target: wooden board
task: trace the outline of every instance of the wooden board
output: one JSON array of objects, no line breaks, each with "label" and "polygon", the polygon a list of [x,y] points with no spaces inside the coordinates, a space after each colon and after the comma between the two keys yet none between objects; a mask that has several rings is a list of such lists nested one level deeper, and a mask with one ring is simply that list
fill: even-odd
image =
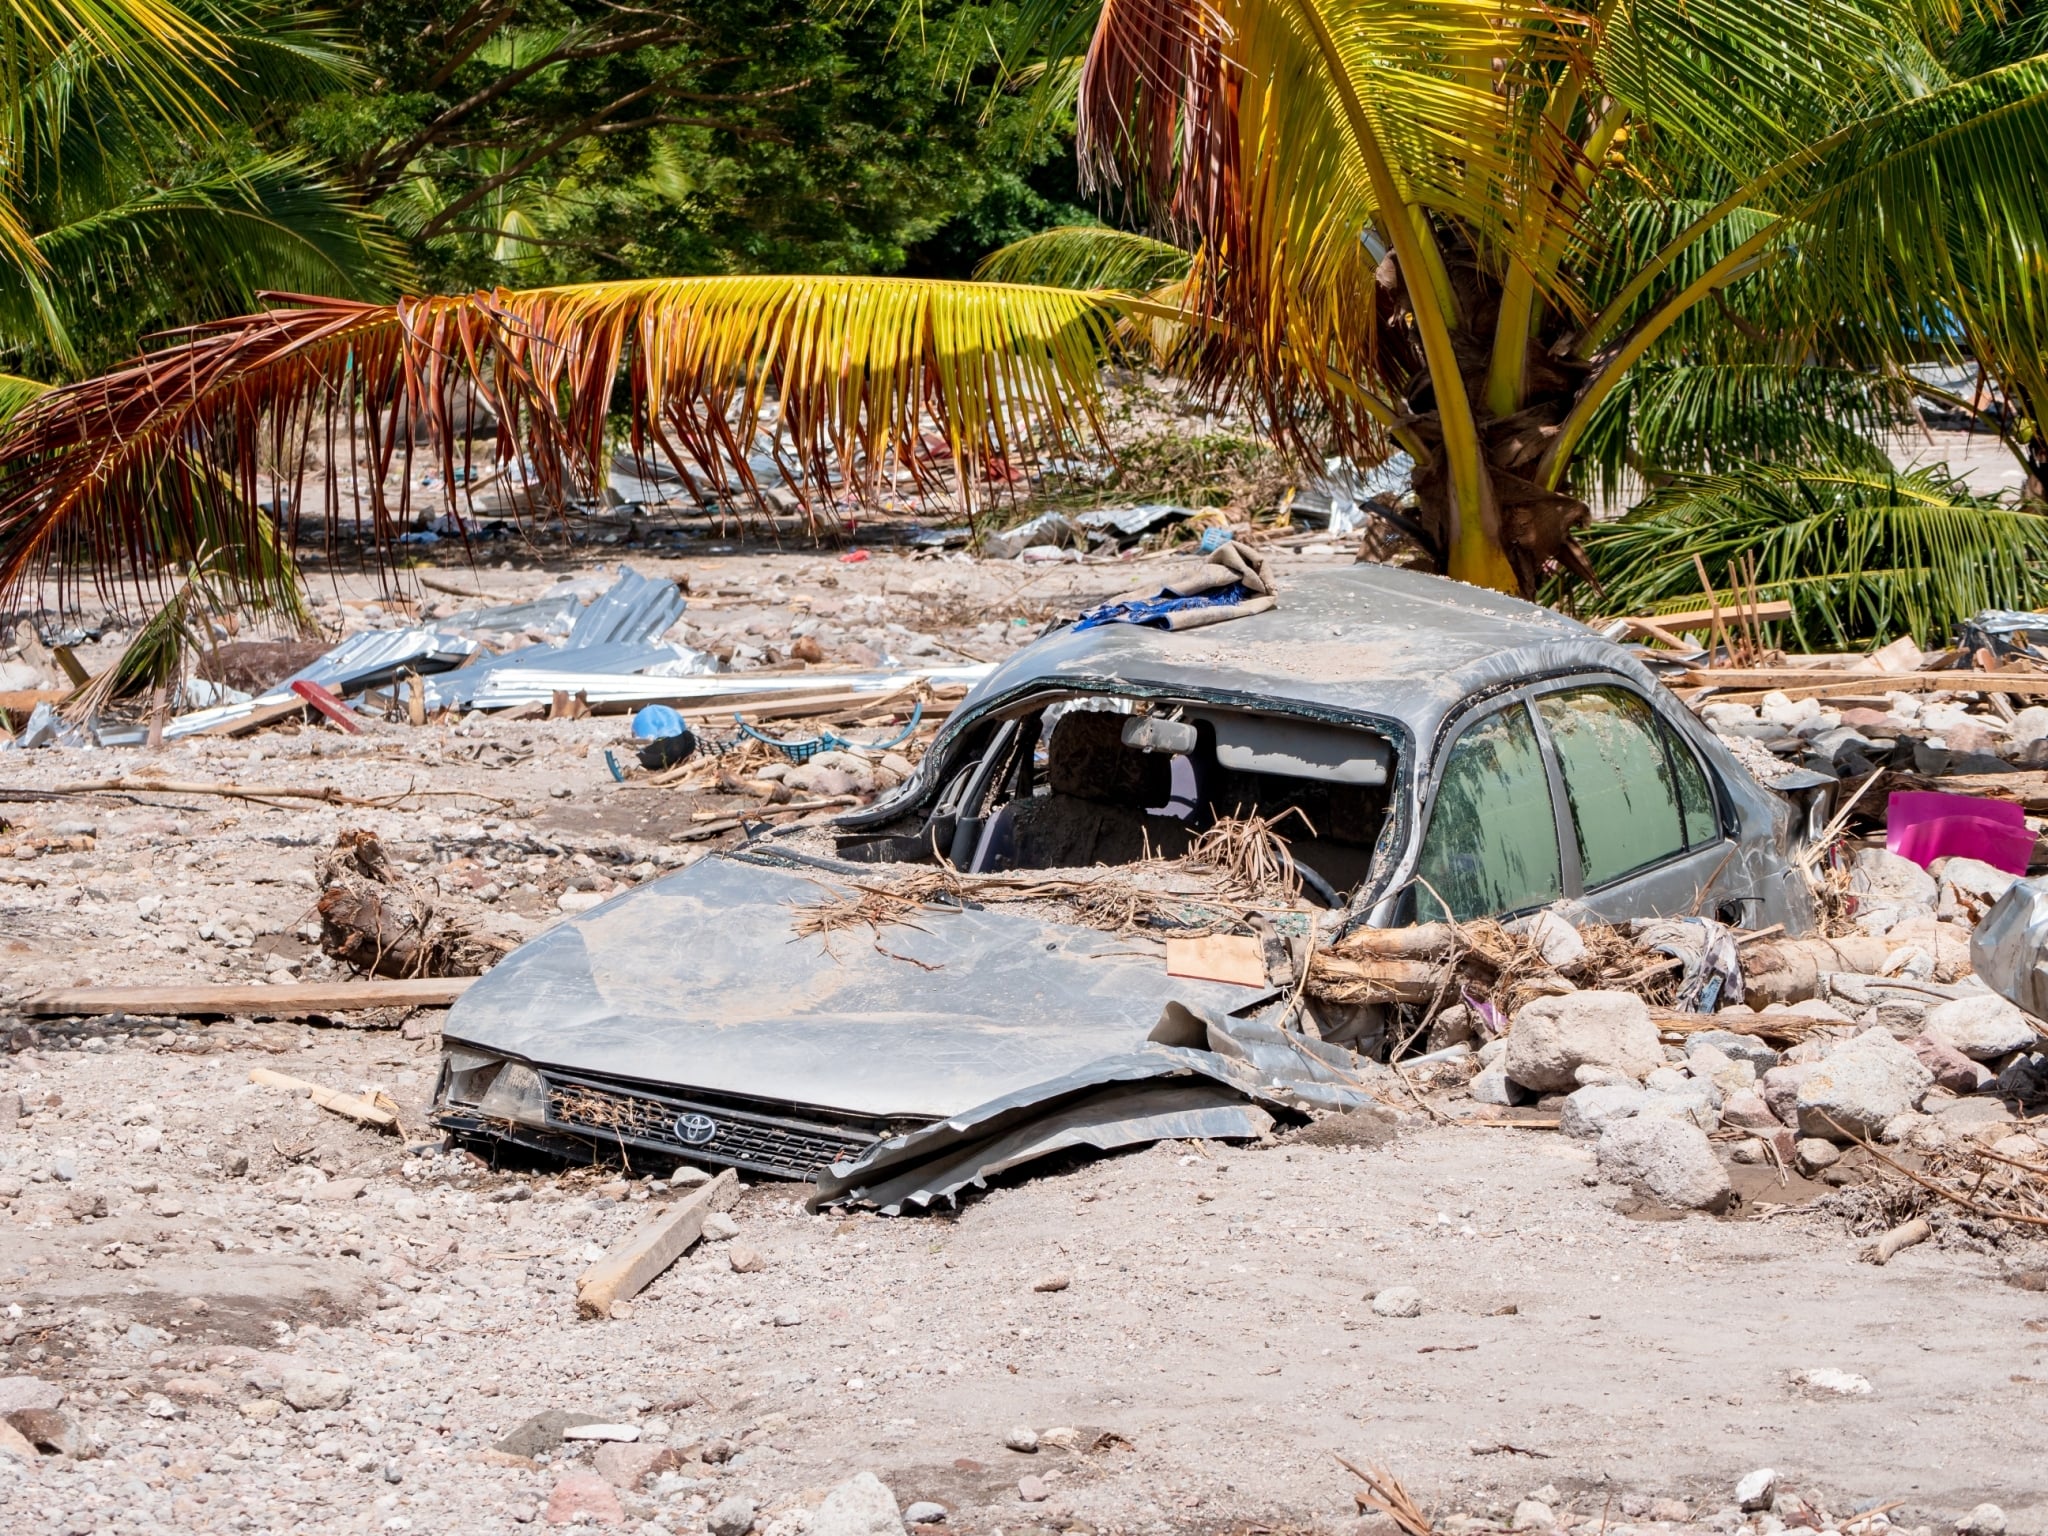
[{"label": "wooden board", "polygon": [[38,1017],[77,1016],[122,1012],[134,1015],[295,1017],[382,1007],[444,1006],[454,1001],[477,978],[458,977],[277,985],[225,985],[109,987],[56,990],[30,997],[19,1005],[22,1014]]},{"label": "wooden board", "polygon": [[66,689],[36,689],[0,691],[0,710],[8,713],[24,715],[31,713],[39,704],[48,703],[54,706],[68,696],[72,690]]},{"label": "wooden board", "polygon": [[309,1098],[322,1108],[380,1130],[396,1128],[398,1118],[393,1111],[382,1108],[369,1099],[345,1093],[322,1084],[264,1068],[255,1068],[248,1074],[250,1082]]},{"label": "wooden board", "polygon": [[613,1302],[630,1299],[664,1271],[698,1239],[709,1213],[731,1209],[739,1193],[738,1175],[728,1167],[708,1183],[644,1223],[581,1276],[578,1285],[578,1313],[587,1318],[609,1318]]},{"label": "wooden board", "polygon": [[2048,697],[2048,673],[2030,672],[1949,670],[1934,672],[1886,673],[1803,669],[1697,668],[1687,670],[1676,680],[1685,686],[1759,690],[1841,687],[1879,693],[1937,691],[2001,692]]},{"label": "wooden board", "polygon": [[1169,937],[1166,941],[1166,972],[1171,976],[1214,981],[1261,988],[1269,986],[1263,945],[1259,939],[1245,935],[1210,935],[1201,937]]},{"label": "wooden board", "polygon": [[[1642,614],[1587,621],[1592,627],[1599,628],[1624,617],[1632,621],[1639,618],[1665,629],[1674,631],[1708,628],[1714,623],[1715,615],[1711,608],[1702,607],[1666,613],[1647,612]],[[1790,600],[1769,600],[1745,606],[1732,599],[1722,604],[1719,614],[1724,625],[1731,625],[1739,619],[1753,619],[1765,622],[1789,618],[1792,612]]]}]

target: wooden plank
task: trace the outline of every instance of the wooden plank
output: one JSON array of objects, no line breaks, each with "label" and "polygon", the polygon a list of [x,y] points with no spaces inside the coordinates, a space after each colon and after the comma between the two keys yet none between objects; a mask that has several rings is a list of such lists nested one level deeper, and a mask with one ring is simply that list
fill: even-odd
[{"label": "wooden plank", "polygon": [[1258,938],[1246,935],[1209,935],[1198,937],[1168,937],[1166,941],[1166,973],[1171,976],[1264,988],[1269,985],[1263,945]]},{"label": "wooden plank", "polygon": [[294,718],[303,718],[309,705],[302,699],[296,697],[289,701],[262,707],[251,714],[237,719],[225,720],[190,734],[194,736],[237,737]]},{"label": "wooden plank", "polygon": [[739,1195],[737,1174],[728,1168],[707,1184],[644,1223],[581,1276],[578,1285],[578,1311],[588,1318],[609,1318],[613,1303],[633,1297],[676,1261],[700,1236],[706,1219],[711,1212],[729,1210]]},{"label": "wooden plank", "polygon": [[39,1017],[90,1015],[120,1012],[136,1015],[293,1017],[384,1007],[444,1006],[454,1001],[477,978],[453,977],[277,985],[148,986],[63,989],[33,996],[19,1004],[22,1014]]},{"label": "wooden plank", "polygon": [[48,703],[54,706],[67,697],[72,689],[53,689],[0,690],[0,711],[24,715],[32,712],[39,704]]},{"label": "wooden plank", "polygon": [[294,1077],[265,1068],[255,1068],[249,1074],[249,1081],[309,1098],[322,1108],[380,1130],[396,1128],[397,1116],[392,1111],[381,1108],[369,1099],[347,1094],[312,1081]]},{"label": "wooden plank", "polygon": [[1764,690],[1840,686],[1875,692],[1966,691],[1997,691],[2034,696],[2048,696],[2048,673],[2036,672],[1948,670],[1933,672],[1894,673],[1796,669],[1697,668],[1681,673],[1679,681],[1688,686],[1707,686],[1725,690],[1741,689]]},{"label": "wooden plank", "polygon": [[1410,958],[1356,958],[1324,951],[1314,956],[1312,980],[1327,987],[1333,984],[1336,994],[1347,1001],[1384,1001],[1427,1002],[1437,997],[1442,990],[1443,966],[1435,961]]},{"label": "wooden plank", "polygon": [[[1623,615],[1587,621],[1596,629],[1620,620],[1633,623],[1646,620],[1665,629],[1675,631],[1709,627],[1716,616],[1710,607],[1664,613],[1648,612],[1638,615]],[[1731,598],[1724,612],[1737,610],[1762,621],[1790,618],[1793,604],[1788,600],[1770,600],[1744,606]]]}]

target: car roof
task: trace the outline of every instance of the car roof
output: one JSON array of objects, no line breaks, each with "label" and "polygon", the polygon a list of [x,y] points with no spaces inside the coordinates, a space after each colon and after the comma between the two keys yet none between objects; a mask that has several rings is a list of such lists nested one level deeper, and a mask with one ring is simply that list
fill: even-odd
[{"label": "car roof", "polygon": [[1466,697],[1528,678],[1591,670],[1616,672],[1651,690],[1655,681],[1636,659],[1578,622],[1536,604],[1452,580],[1391,566],[1359,563],[1287,576],[1279,585],[1277,606],[1262,613],[1181,632],[1124,624],[1057,632],[1018,653],[972,690],[961,714],[982,702],[1036,686],[1127,687],[1137,691],[1237,694],[1288,705],[1391,716],[1424,742]]}]

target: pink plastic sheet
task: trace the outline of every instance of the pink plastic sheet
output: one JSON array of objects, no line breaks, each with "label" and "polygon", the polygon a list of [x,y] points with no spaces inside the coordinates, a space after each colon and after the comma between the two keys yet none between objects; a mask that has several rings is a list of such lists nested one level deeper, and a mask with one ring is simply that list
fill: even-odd
[{"label": "pink plastic sheet", "polygon": [[2026,827],[2023,809],[2018,803],[1968,795],[1933,792],[1892,792],[1887,804],[1887,849],[1925,868],[1937,859],[1960,856],[1974,858],[2017,876],[2026,874],[2036,838]]}]

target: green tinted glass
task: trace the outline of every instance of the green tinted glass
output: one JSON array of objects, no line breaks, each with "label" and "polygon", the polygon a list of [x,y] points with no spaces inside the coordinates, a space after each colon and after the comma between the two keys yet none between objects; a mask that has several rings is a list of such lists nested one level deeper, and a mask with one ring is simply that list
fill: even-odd
[{"label": "green tinted glass", "polygon": [[1507,707],[1464,732],[1451,749],[1432,809],[1419,863],[1418,912],[1424,922],[1450,915],[1460,921],[1542,905],[1562,897],[1562,873],[1552,805],[1540,749],[1524,706]]},{"label": "green tinted glass", "polygon": [[1679,800],[1654,715],[1641,699],[1619,688],[1593,688],[1547,695],[1535,701],[1559,761],[1576,832],[1581,861],[1583,888],[1590,891],[1676,854],[1688,846]]}]

